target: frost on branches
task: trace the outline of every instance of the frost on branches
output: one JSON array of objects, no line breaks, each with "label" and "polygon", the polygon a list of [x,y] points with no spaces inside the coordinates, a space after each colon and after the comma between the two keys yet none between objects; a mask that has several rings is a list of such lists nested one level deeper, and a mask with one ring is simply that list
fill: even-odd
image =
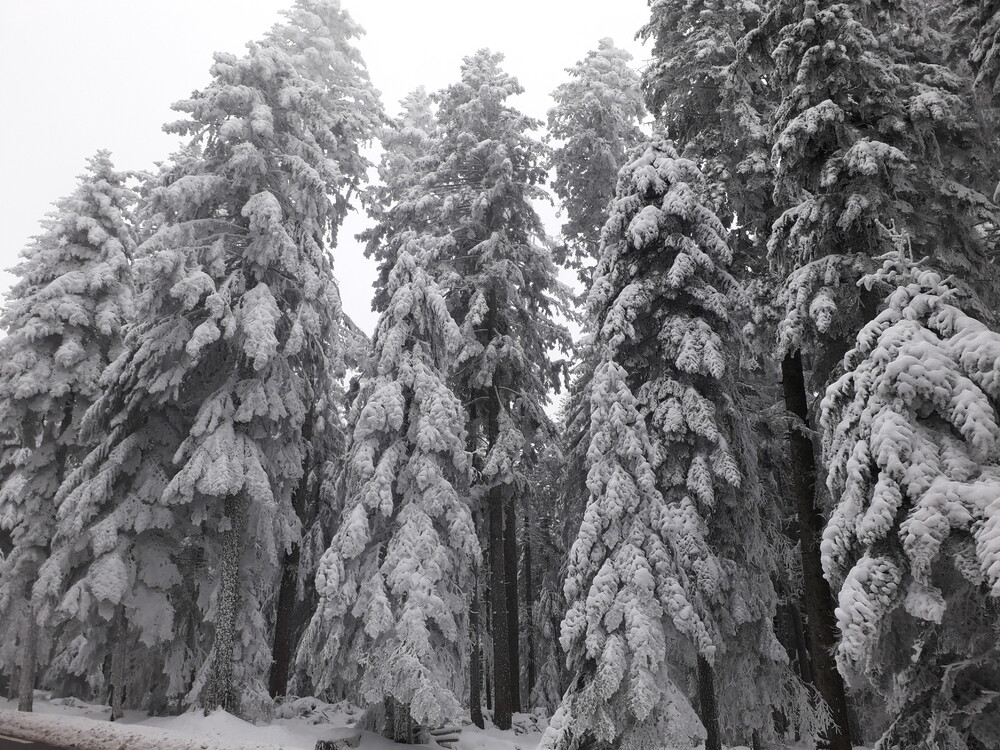
[{"label": "frost on branches", "polygon": [[601,230],[606,222],[618,171],[626,162],[629,152],[641,142],[643,135],[639,125],[646,114],[639,88],[639,75],[629,64],[632,55],[615,46],[610,37],[599,40],[598,50],[589,51],[586,58],[567,70],[571,78],[551,92],[555,105],[548,113],[548,140],[559,142],[549,155],[550,167],[555,169],[553,189],[562,202],[567,215],[561,231],[565,245],[557,249],[555,260],[578,271],[581,282],[588,285],[599,250]]},{"label": "frost on branches", "polygon": [[424,267],[425,254],[413,238],[402,249],[389,279],[388,306],[378,322],[371,359],[349,417],[352,432],[347,459],[347,500],[340,527],[320,563],[316,583],[320,601],[300,647],[299,659],[319,691],[344,692],[369,707],[391,702],[401,705],[418,724],[435,727],[460,718],[467,652],[467,615],[473,567],[480,559],[479,545],[467,498],[470,466],[466,450],[465,411],[445,381],[462,345],[461,333],[448,311],[445,298]]},{"label": "frost on branches", "polygon": [[83,622],[119,620],[120,640],[142,655],[145,668],[126,673],[129,680],[147,679],[127,691],[137,701],[187,695],[187,701],[252,717],[270,708],[264,682],[270,665],[269,622],[283,554],[300,539],[300,521],[291,502],[306,459],[305,419],[310,405],[317,407],[314,431],[338,429],[338,383],[343,371],[340,301],[325,243],[345,216],[347,195],[366,177],[360,142],[370,139],[380,118],[373,89],[348,40],[358,31],[336,1],[301,0],[264,42],[249,45],[244,57],[217,53],[209,86],[174,106],[189,117],[166,128],[191,140],[166,166],[151,187],[145,222],[150,231],[135,269],[141,284],[137,321],[126,337],[125,350],[103,376],[104,393],[87,416],[91,433],[102,441],[62,490],[59,535],[67,541],[46,564],[42,578],[51,608]]},{"label": "frost on branches", "polygon": [[1,458],[4,480],[0,490],[0,527],[10,533],[13,549],[0,563],[0,663],[9,675],[19,663],[23,671],[22,693],[29,711],[37,644],[37,602],[32,594],[40,566],[49,555],[57,517],[56,492],[64,477],[81,458],[78,434],[82,415],[98,395],[98,377],[121,346],[121,331],[132,309],[130,261],[136,247],[129,216],[137,197],[125,184],[126,176],[114,169],[108,153],[99,151],[91,160],[74,193],[58,202],[43,224],[43,231],[24,251],[0,323],[7,335],[0,342],[0,433],[5,447]]},{"label": "frost on branches", "polygon": [[1000,745],[1000,498],[1000,336],[962,311],[959,294],[940,275],[893,256],[864,283],[892,287],[885,309],[859,333],[855,347],[844,358],[845,373],[828,390],[822,405],[823,448],[829,464],[828,486],[836,503],[822,543],[824,570],[839,594],[838,623],[842,636],[837,655],[840,670],[856,679],[865,679],[886,696],[894,721],[876,747],[983,749]]},{"label": "frost on branches", "polygon": [[[777,600],[769,578],[768,527],[758,512],[765,501],[758,491],[742,487],[741,461],[730,442],[734,421],[727,345],[731,332],[724,289],[731,281],[724,270],[731,258],[721,223],[699,200],[700,174],[693,163],[678,157],[669,142],[658,138],[622,170],[590,299],[602,358],[592,386],[588,487],[591,495],[580,532],[570,554],[566,592],[569,605],[562,637],[575,678],[544,745],[564,749],[588,735],[606,746],[643,748],[667,745],[665,732],[678,743],[702,732],[685,696],[696,653],[729,689],[723,694],[729,708],[723,727],[739,734],[769,731],[769,709],[783,706],[797,722],[807,703],[770,626]],[[666,662],[679,672],[667,675]]]}]

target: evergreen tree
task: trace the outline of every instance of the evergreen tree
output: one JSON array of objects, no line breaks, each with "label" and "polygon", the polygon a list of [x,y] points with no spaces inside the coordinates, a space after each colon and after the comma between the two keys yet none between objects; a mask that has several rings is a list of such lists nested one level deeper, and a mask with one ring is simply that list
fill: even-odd
[{"label": "evergreen tree", "polygon": [[[914,26],[905,6],[893,0],[875,3],[777,0],[741,44],[746,60],[757,61],[756,76],[770,81],[782,97],[770,115],[776,205],[783,211],[771,230],[767,248],[776,270],[786,279],[778,306],[784,307],[780,351],[786,408],[806,424],[810,424],[809,387],[822,387],[856,331],[875,314],[877,300],[854,282],[874,265],[874,259],[891,250],[900,232],[909,235],[919,252],[936,252],[938,267],[960,274],[986,295],[994,294],[980,224],[990,212],[987,200],[970,185],[961,167],[974,126],[969,108],[961,96],[961,82],[942,65],[915,50],[904,38]],[[834,644],[832,606],[819,561],[818,537],[824,521],[816,498],[814,449],[808,434],[793,426],[791,437],[807,616],[816,685],[833,711],[835,747],[849,748],[847,712],[842,682],[828,656]]]},{"label": "evergreen tree", "polygon": [[995,499],[1000,482],[1000,388],[997,377],[1000,336],[961,310],[961,297],[939,274],[912,265],[902,254],[887,259],[881,270],[865,279],[866,285],[891,289],[884,310],[858,334],[856,346],[844,358],[844,374],[826,391],[821,422],[829,473],[827,481],[836,504],[822,541],[825,573],[839,590],[838,625],[842,635],[836,658],[843,673],[869,682],[885,697],[892,723],[877,744],[877,748],[946,748],[984,750],[1000,744],[1000,656],[997,636],[1000,632],[1000,507]]},{"label": "evergreen tree", "polygon": [[[720,747],[719,717],[711,714],[717,683],[736,687],[725,693],[730,718],[722,728],[737,734],[771,734],[770,710],[784,707],[794,722],[807,721],[804,696],[770,627],[777,601],[770,579],[776,560],[770,549],[777,521],[757,483],[747,433],[734,396],[733,371],[738,363],[727,352],[735,341],[724,291],[733,282],[725,270],[731,259],[725,229],[699,197],[703,177],[692,162],[679,158],[669,143],[659,138],[621,171],[613,213],[605,231],[605,244],[589,300],[604,355],[594,387],[588,482],[591,494],[583,525],[572,550],[566,592],[571,606],[563,626],[563,640],[576,676],[546,747],[571,747],[589,732],[599,743],[620,747],[647,747],[668,720],[668,703],[684,700],[685,684],[676,675],[665,689],[658,674],[666,663],[683,675],[698,668],[704,722],[710,746]],[[593,706],[594,701],[608,701],[607,708]]]},{"label": "evergreen tree", "polygon": [[321,600],[299,654],[318,690],[341,689],[369,706],[396,705],[418,723],[434,727],[460,717],[460,692],[465,683],[466,620],[473,565],[479,561],[479,545],[467,498],[469,471],[463,405],[447,386],[446,378],[462,346],[461,333],[449,313],[444,297],[423,266],[423,252],[413,239],[401,251],[389,280],[389,303],[377,326],[372,357],[349,418],[353,429],[347,464],[348,499],[341,525],[322,560],[316,580]]},{"label": "evergreen tree", "polygon": [[407,196],[414,190],[429,167],[426,161],[431,156],[435,141],[439,134],[431,97],[421,86],[400,101],[401,113],[382,129],[380,139],[384,150],[378,170],[381,184],[370,191],[366,198],[366,208],[375,225],[358,235],[358,239],[366,243],[366,255],[376,259],[379,265],[372,305],[374,310],[385,311],[387,304],[388,277],[395,265],[396,255],[408,232],[427,230],[427,216]]},{"label": "evergreen tree", "polygon": [[523,91],[517,81],[500,69],[501,55],[482,50],[463,61],[461,81],[436,94],[438,128],[424,157],[413,161],[413,171],[403,178],[403,195],[373,232],[367,252],[389,260],[413,230],[434,248],[433,277],[447,290],[448,307],[462,332],[461,366],[452,374],[451,387],[467,406],[467,427],[474,466],[472,493],[484,501],[489,524],[486,530],[493,657],[494,723],[508,729],[520,680],[515,666],[519,650],[516,573],[518,545],[515,538],[518,500],[525,493],[527,469],[535,460],[531,447],[555,432],[544,410],[548,391],[559,386],[563,363],[549,359],[552,349],[569,347],[568,332],[552,318],[568,296],[556,278],[556,270],[544,245],[546,236],[530,200],[544,197],[543,147],[528,134],[539,125],[505,103],[508,98]]},{"label": "evergreen tree", "polygon": [[98,394],[98,377],[120,348],[122,328],[130,316],[132,307],[130,262],[136,247],[129,216],[137,196],[125,185],[126,175],[114,169],[108,152],[102,150],[88,161],[88,169],[71,195],[59,201],[43,223],[43,231],[23,252],[0,322],[7,335],[0,342],[0,427],[6,447],[2,456],[4,480],[0,489],[0,526],[10,533],[12,547],[0,560],[0,663],[10,675],[17,660],[20,665],[20,710],[31,711],[39,650],[52,634],[39,631],[38,604],[32,590],[43,562],[48,557],[56,524],[56,491],[84,450],[78,433],[82,416]]},{"label": "evergreen tree", "polygon": [[350,39],[359,31],[335,0],[301,0],[263,42],[249,45],[245,57],[217,53],[211,85],[174,107],[189,117],[166,128],[192,140],[165,168],[151,190],[148,223],[156,230],[143,244],[137,273],[142,283],[138,320],[125,339],[125,352],[104,375],[105,392],[88,414],[90,433],[104,438],[62,490],[60,549],[46,564],[50,605],[83,620],[106,619],[105,604],[80,592],[100,586],[104,598],[122,606],[122,628],[146,647],[156,647],[172,693],[188,692],[187,701],[249,715],[264,713],[270,704],[264,685],[270,663],[270,608],[286,552],[300,541],[301,526],[292,498],[307,466],[306,426],[310,405],[328,407],[312,419],[312,431],[338,429],[336,384],[343,372],[340,301],[325,243],[346,215],[348,195],[364,180],[366,163],[359,150],[380,123],[376,95]]},{"label": "evergreen tree", "polygon": [[608,205],[613,197],[616,178],[630,151],[642,141],[643,135],[639,127],[645,115],[637,73],[629,64],[632,55],[615,46],[610,37],[599,40],[598,49],[588,52],[587,57],[567,70],[570,80],[558,86],[551,94],[556,106],[548,111],[548,133],[545,140],[560,142],[549,154],[549,168],[556,172],[552,185],[568,218],[562,227],[563,244],[558,249],[554,260],[568,267],[577,269],[581,282],[588,285],[598,254],[601,231],[608,217]]}]

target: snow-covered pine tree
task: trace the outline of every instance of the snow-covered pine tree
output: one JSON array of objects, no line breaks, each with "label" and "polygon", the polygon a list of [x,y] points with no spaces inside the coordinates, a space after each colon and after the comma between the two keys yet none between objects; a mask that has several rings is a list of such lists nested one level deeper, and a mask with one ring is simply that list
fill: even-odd
[{"label": "snow-covered pine tree", "polygon": [[836,658],[843,673],[871,685],[885,697],[892,722],[875,746],[881,750],[897,748],[979,750],[1000,746],[1000,502],[1000,336],[963,311],[961,295],[937,273],[910,263],[903,254],[889,256],[880,270],[863,280],[866,285],[890,290],[884,310],[858,334],[855,346],[844,359],[844,373],[828,390],[822,404],[823,445],[829,468],[827,482],[836,505],[823,536],[824,571],[839,592],[838,625],[842,634]]},{"label": "snow-covered pine tree", "polygon": [[[716,691],[711,682],[728,685],[725,731],[736,739],[773,736],[770,712],[782,708],[794,723],[808,719],[801,689],[771,628],[777,600],[770,579],[775,557],[767,550],[776,519],[745,460],[748,441],[733,394],[733,333],[724,291],[733,282],[725,270],[731,259],[724,227],[701,200],[702,176],[693,162],[679,158],[669,142],[657,136],[639,156],[623,168],[589,302],[603,356],[594,381],[588,483],[591,495],[581,530],[571,552],[566,591],[570,606],[562,631],[575,679],[543,745],[548,748],[574,747],[587,736],[603,747],[662,747],[661,732],[684,737],[691,729],[674,712],[687,705],[687,679],[697,670],[703,711],[709,713]],[[718,717],[704,716],[710,747],[720,747]]]},{"label": "snow-covered pine tree", "polygon": [[[298,0],[286,20],[242,57],[217,53],[209,86],[174,106],[189,117],[166,128],[192,140],[165,166],[151,190],[148,223],[156,230],[140,247],[138,321],[126,337],[125,352],[104,375],[105,392],[88,415],[91,433],[104,439],[61,491],[59,549],[46,566],[43,589],[49,594],[49,608],[92,623],[107,619],[109,604],[121,607],[131,639],[158,652],[169,694],[187,693],[187,701],[253,716],[269,709],[265,684],[271,660],[269,623],[284,555],[301,537],[292,494],[302,478],[307,454],[305,427],[310,407],[327,406],[312,421],[312,431],[338,429],[336,386],[343,371],[340,300],[325,245],[345,216],[348,195],[366,178],[361,145],[374,136],[381,117],[376,94],[350,38],[359,32],[336,0]],[[150,694],[148,689],[129,690],[137,699]]]},{"label": "snow-covered pine tree", "polygon": [[[958,273],[988,298],[995,293],[992,267],[987,265],[984,238],[978,226],[990,213],[987,198],[965,183],[966,143],[974,126],[959,78],[905,41],[914,28],[905,3],[893,1],[776,0],[740,45],[745,62],[756,62],[756,77],[768,80],[781,97],[770,116],[776,204],[783,212],[773,226],[767,246],[775,268],[785,280],[779,306],[784,308],[779,350],[787,409],[809,425],[808,386],[822,387],[858,329],[874,316],[878,300],[854,283],[894,246],[898,234],[909,234],[918,252],[934,252],[939,268]],[[831,601],[820,567],[818,539],[824,521],[817,498],[814,447],[807,434],[793,427],[791,436],[807,616],[816,684],[833,711],[837,736],[830,736],[837,748],[849,748],[847,711],[842,682],[829,657],[835,638]]]},{"label": "snow-covered pine tree", "polygon": [[662,0],[651,4],[651,19],[639,32],[640,38],[653,41],[652,63],[643,70],[642,86],[647,106],[682,156],[696,162],[706,177],[710,206],[725,225],[734,227],[731,243],[738,261],[762,271],[763,254],[756,240],[769,228],[774,208],[770,199],[771,179],[766,113],[773,104],[772,90],[736,63],[738,42],[758,22],[761,10],[757,3],[732,3],[721,0]]},{"label": "snow-covered pine tree", "polygon": [[108,151],[100,151],[88,161],[88,169],[71,195],[58,201],[42,224],[43,232],[21,253],[22,261],[13,271],[18,278],[9,292],[0,323],[7,335],[0,341],[0,428],[6,448],[2,456],[4,480],[0,490],[0,526],[9,532],[13,548],[0,561],[0,664],[9,676],[20,664],[20,710],[31,711],[39,648],[48,643],[51,633],[39,629],[37,603],[32,593],[41,565],[48,556],[56,522],[56,493],[63,480],[85,452],[78,433],[82,416],[98,395],[98,377],[121,346],[122,329],[132,312],[131,263],[136,244],[130,217],[137,196],[126,185],[126,175],[114,169]]},{"label": "snow-covered pine tree", "polygon": [[548,156],[548,167],[555,172],[552,186],[567,216],[561,230],[562,241],[555,254],[555,260],[568,267],[577,269],[581,282],[588,287],[599,250],[601,230],[608,218],[608,205],[613,196],[618,171],[625,164],[629,152],[644,140],[640,125],[646,114],[639,88],[639,74],[630,66],[631,54],[615,46],[611,38],[603,38],[585,58],[566,70],[571,78],[557,87],[551,95],[556,105],[548,112],[547,143],[558,142]]},{"label": "snow-covered pine tree", "polygon": [[[465,413],[461,402],[446,383],[463,345],[462,334],[448,311],[444,295],[424,267],[426,252],[412,236],[399,252],[386,292],[388,304],[378,323],[370,360],[348,420],[352,430],[347,459],[347,500],[340,526],[321,562],[316,579],[320,602],[298,654],[317,690],[345,694],[370,707],[393,706],[423,726],[435,727],[460,718],[466,677],[468,598],[472,590],[473,566],[479,562],[480,550],[468,500],[470,464],[466,450]],[[388,738],[412,742],[410,736],[399,736],[390,722],[380,728]]]},{"label": "snow-covered pine tree", "polygon": [[421,87],[406,95],[400,102],[401,114],[389,122],[381,131],[380,138],[384,151],[378,170],[381,184],[368,192],[365,202],[369,215],[374,221],[374,226],[359,234],[358,239],[366,243],[366,254],[378,262],[379,277],[374,286],[373,310],[385,311],[387,302],[388,277],[395,265],[396,254],[409,232],[426,230],[427,217],[420,209],[419,201],[406,200],[411,191],[418,184],[429,165],[423,161],[431,155],[438,130],[431,96]]},{"label": "snow-covered pine tree", "polygon": [[390,211],[391,226],[381,242],[399,244],[406,229],[437,238],[436,257],[430,272],[448,292],[448,307],[463,333],[462,366],[452,375],[452,387],[468,408],[468,433],[475,466],[473,494],[485,496],[488,522],[494,685],[494,723],[508,729],[517,684],[510,667],[517,659],[516,594],[517,546],[514,533],[518,499],[523,491],[531,444],[555,432],[544,410],[549,389],[558,388],[563,365],[550,359],[552,350],[569,348],[569,334],[552,316],[567,298],[545,245],[544,230],[530,200],[544,197],[543,147],[528,134],[540,125],[508,105],[506,99],[522,91],[516,80],[501,69],[502,55],[483,50],[463,60],[461,81],[436,94],[438,129],[427,156],[414,164],[419,178]]}]

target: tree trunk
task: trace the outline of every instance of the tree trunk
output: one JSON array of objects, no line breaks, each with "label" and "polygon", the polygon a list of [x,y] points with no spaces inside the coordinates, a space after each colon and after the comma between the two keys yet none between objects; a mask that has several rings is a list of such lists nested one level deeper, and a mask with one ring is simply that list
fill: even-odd
[{"label": "tree trunk", "polygon": [[482,671],[479,614],[479,573],[477,569],[474,573],[474,590],[470,606],[469,625],[471,636],[470,675],[470,689],[469,700],[471,720],[474,725],[481,729],[485,729],[485,724],[482,709]]},{"label": "tree trunk", "polygon": [[[530,705],[532,692],[537,681],[534,644],[535,638],[533,615],[533,585],[530,525],[528,514],[525,512],[523,527],[524,568],[525,584],[524,588],[525,624],[524,630],[526,641],[527,651],[526,655],[527,661],[526,669],[527,673],[526,697]],[[529,705],[529,709],[533,707]]]},{"label": "tree trunk", "polygon": [[708,662],[703,656],[699,655],[697,661],[700,708],[700,717],[707,733],[705,750],[721,750],[722,746],[719,725],[718,711],[712,666]]},{"label": "tree trunk", "polygon": [[38,626],[35,620],[35,609],[33,604],[29,604],[28,616],[25,623],[25,633],[23,638],[20,671],[18,710],[24,712],[33,712],[33,694],[36,680],[37,662],[37,648]]},{"label": "tree trunk", "polygon": [[522,710],[520,683],[520,637],[518,579],[518,551],[516,533],[517,504],[513,495],[508,501],[505,512],[504,527],[504,561],[508,630],[508,651],[510,663],[510,689],[512,710],[518,712]]},{"label": "tree trunk", "polygon": [[220,707],[230,713],[237,714],[239,707],[238,693],[233,682],[233,657],[239,584],[239,572],[242,547],[242,530],[245,512],[243,497],[230,496],[225,499],[225,514],[230,526],[223,534],[219,597],[216,610],[214,656],[202,701],[202,706],[206,713]]},{"label": "tree trunk", "polygon": [[[852,750],[849,732],[849,720],[844,682],[836,668],[833,656],[836,640],[833,600],[822,570],[819,543],[824,521],[816,502],[816,462],[811,438],[798,426],[794,426],[789,433],[792,471],[797,499],[798,522],[803,581],[803,596],[814,685],[830,709],[833,722],[825,737],[825,745],[832,750]],[[808,425],[809,419],[801,354],[796,352],[785,356],[782,362],[782,382],[786,409]]]},{"label": "tree trunk", "polygon": [[275,628],[272,649],[272,660],[269,678],[269,693],[272,698],[286,695],[289,678],[293,643],[293,622],[297,597],[300,554],[300,546],[296,543],[289,552],[284,555],[275,622]]},{"label": "tree trunk", "polygon": [[110,719],[112,722],[123,717],[124,689],[127,656],[126,645],[126,623],[123,606],[119,606],[116,627],[116,642],[113,646],[111,673],[111,715]]},{"label": "tree trunk", "polygon": [[504,508],[503,487],[494,487],[489,490],[491,593],[492,615],[494,723],[498,729],[510,729],[512,721],[511,666],[509,649],[507,595],[504,577],[505,572],[504,539]]},{"label": "tree trunk", "polygon": [[[283,557],[281,580],[276,613],[271,667],[269,677],[269,693],[272,698],[286,695],[293,655],[294,627],[296,612],[301,544],[297,540]],[[300,522],[300,527],[304,532],[311,519],[306,519],[310,488],[310,474],[312,470],[312,449],[314,412],[311,406],[305,417],[302,429],[302,439],[304,447],[302,474],[292,498],[293,508]]]}]

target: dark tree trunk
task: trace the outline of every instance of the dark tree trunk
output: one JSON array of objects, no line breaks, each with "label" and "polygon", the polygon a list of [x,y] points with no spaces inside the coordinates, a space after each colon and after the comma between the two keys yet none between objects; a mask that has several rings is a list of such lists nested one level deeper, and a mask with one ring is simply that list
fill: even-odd
[{"label": "dark tree trunk", "polygon": [[214,656],[201,704],[206,713],[220,707],[230,713],[239,714],[239,696],[233,681],[233,657],[239,585],[240,560],[242,549],[242,530],[244,522],[244,503],[242,497],[230,496],[225,499],[225,514],[230,526],[223,534],[219,598],[216,610]]},{"label": "dark tree trunk", "polygon": [[22,642],[22,650],[20,670],[18,710],[24,712],[33,712],[33,693],[36,679],[37,663],[37,647],[38,627],[35,621],[35,610],[33,605],[29,605],[28,617],[25,623],[25,633]]},{"label": "dark tree trunk", "polygon": [[[819,543],[824,521],[816,502],[816,462],[811,438],[798,426],[794,426],[789,433],[791,461],[796,497],[803,580],[803,596],[814,685],[830,709],[833,723],[826,734],[825,743],[830,750],[852,750],[846,695],[843,681],[836,667],[833,656],[836,640],[833,600],[822,570]],[[782,362],[782,381],[786,409],[808,425],[809,419],[801,354],[796,352],[785,356]]]},{"label": "dark tree trunk", "polygon": [[494,702],[493,721],[498,729],[510,729],[512,720],[511,669],[508,630],[507,596],[504,576],[505,572],[504,557],[504,508],[503,487],[494,487],[489,490],[489,515],[491,586],[490,585],[493,653],[493,690]]},{"label": "dark tree trunk", "polygon": [[712,666],[708,662],[703,656],[699,655],[697,660],[699,690],[700,716],[707,733],[705,750],[722,750],[719,724],[718,711]]},{"label": "dark tree trunk", "polygon": [[[490,590],[493,652],[493,722],[496,727],[503,730],[512,728],[512,681],[509,627],[505,573],[505,509],[511,487],[503,485],[494,485],[488,490]],[[488,446],[491,450],[499,438],[499,419],[502,406],[496,389],[491,387],[488,392],[487,423]]]},{"label": "dark tree trunk", "polygon": [[[297,541],[285,554],[282,563],[282,573],[276,613],[271,667],[269,677],[269,693],[272,698],[286,695],[294,647],[297,596],[301,547]],[[304,447],[303,472],[292,498],[293,508],[304,532],[311,519],[306,519],[310,488],[310,476],[312,469],[312,448],[314,413],[310,407],[303,424],[302,437]]]},{"label": "dark tree trunk", "polygon": [[485,724],[482,709],[482,672],[481,649],[479,617],[479,572],[477,569],[474,574],[474,590],[470,606],[469,625],[471,636],[470,674],[470,692],[469,699],[471,720],[474,725],[481,729],[485,728]]},{"label": "dark tree trunk", "polygon": [[510,663],[510,682],[511,704],[513,711],[522,711],[520,691],[520,637],[518,579],[518,551],[516,535],[517,502],[512,496],[507,503],[504,522],[504,561],[508,635],[508,651]]},{"label": "dark tree trunk", "polygon": [[526,698],[530,703],[532,691],[537,680],[534,645],[535,637],[533,615],[533,598],[534,594],[533,585],[531,543],[531,534],[528,514],[525,512],[523,528],[524,566],[524,578],[525,632],[527,651],[526,655],[527,659],[526,672],[527,670]]},{"label": "dark tree trunk", "polygon": [[123,717],[124,693],[127,655],[126,644],[126,633],[127,627],[123,605],[119,607],[116,619],[116,641],[113,646],[111,670],[111,712],[110,721],[115,721]]}]

